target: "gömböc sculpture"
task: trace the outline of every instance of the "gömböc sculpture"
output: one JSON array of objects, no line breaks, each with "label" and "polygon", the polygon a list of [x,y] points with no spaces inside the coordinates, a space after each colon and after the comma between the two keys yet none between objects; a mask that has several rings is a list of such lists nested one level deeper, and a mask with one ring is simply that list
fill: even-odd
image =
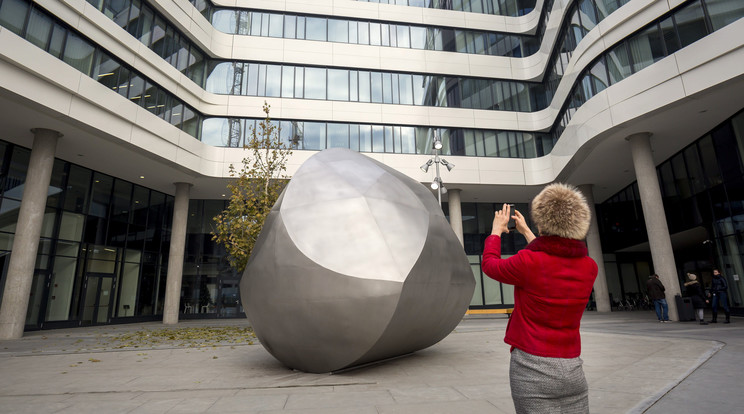
[{"label": "g\u00f6mb\u00f6c sculpture", "polygon": [[261,344],[276,358],[289,367],[309,372],[330,372],[409,353],[431,346],[447,336],[460,321],[472,298],[475,282],[463,249],[433,196],[423,185],[376,161],[348,149],[329,149],[314,155],[301,166],[280,197],[268,217],[240,282],[241,297],[248,317]]}]

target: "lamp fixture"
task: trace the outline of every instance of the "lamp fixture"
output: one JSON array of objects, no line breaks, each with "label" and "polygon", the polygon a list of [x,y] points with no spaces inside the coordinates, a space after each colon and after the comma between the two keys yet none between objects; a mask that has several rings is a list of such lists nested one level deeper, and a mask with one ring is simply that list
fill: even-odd
[{"label": "lamp fixture", "polygon": [[453,164],[448,162],[444,159],[440,159],[441,164],[445,166],[448,170],[449,171],[450,171],[456,166]]},{"label": "lamp fixture", "polygon": [[449,172],[456,166],[439,157],[443,146],[442,140],[439,138],[437,130],[433,130],[432,157],[419,168],[424,172],[428,172],[430,166],[435,165],[436,167],[436,172],[433,180],[430,185],[431,189],[437,191],[439,204],[442,204],[441,195],[447,193],[447,189],[444,187],[443,182],[440,176],[440,164],[444,165]]},{"label": "lamp fixture", "polygon": [[433,160],[431,159],[430,158],[427,162],[420,167],[421,170],[426,173],[431,165],[433,164]]}]

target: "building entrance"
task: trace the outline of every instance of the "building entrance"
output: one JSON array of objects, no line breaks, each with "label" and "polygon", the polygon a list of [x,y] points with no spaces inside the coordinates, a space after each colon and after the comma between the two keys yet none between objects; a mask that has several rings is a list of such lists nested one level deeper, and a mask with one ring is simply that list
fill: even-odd
[{"label": "building entrance", "polygon": [[105,324],[109,322],[111,317],[113,289],[115,279],[114,274],[98,273],[87,273],[85,285],[85,299],[81,321],[81,325]]}]

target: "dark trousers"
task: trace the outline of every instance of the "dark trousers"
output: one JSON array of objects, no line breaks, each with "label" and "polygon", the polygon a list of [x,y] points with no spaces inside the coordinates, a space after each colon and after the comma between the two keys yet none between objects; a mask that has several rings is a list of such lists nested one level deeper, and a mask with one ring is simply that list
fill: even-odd
[{"label": "dark trousers", "polygon": [[715,316],[718,312],[719,302],[727,315],[730,311],[730,310],[727,298],[727,292],[721,291],[722,292],[717,292],[713,294],[712,299],[712,311]]}]

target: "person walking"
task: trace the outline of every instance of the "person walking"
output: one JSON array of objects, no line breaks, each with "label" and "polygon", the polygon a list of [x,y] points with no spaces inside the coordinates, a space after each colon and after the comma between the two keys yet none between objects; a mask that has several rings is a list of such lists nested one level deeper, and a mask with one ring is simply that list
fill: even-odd
[{"label": "person walking", "polygon": [[709,295],[712,295],[712,316],[711,323],[717,323],[717,317],[719,304],[723,307],[725,314],[725,319],[724,323],[730,323],[730,310],[727,295],[728,285],[726,280],[717,268],[713,268],[713,275],[711,287]]},{"label": "person walking", "polygon": [[696,275],[691,273],[687,273],[688,282],[685,283],[686,294],[691,298],[693,307],[696,311],[700,325],[709,325],[704,319],[704,310],[705,304],[709,302],[704,295],[702,287],[698,281]]},{"label": "person walking", "polygon": [[665,288],[657,274],[651,274],[646,283],[647,292],[654,304],[654,306],[659,322],[669,322],[668,311],[668,305],[665,296]]},{"label": "person walking", "polygon": [[[588,413],[588,386],[581,361],[580,321],[589,298],[598,272],[597,264],[588,255],[584,239],[589,229],[591,213],[585,198],[576,188],[565,184],[556,183],[547,186],[532,200],[531,216],[540,236],[536,238],[517,209],[511,216],[511,206],[507,204],[495,212],[492,233],[485,241],[482,268],[486,275],[503,283],[514,285],[514,310],[507,326],[504,341],[511,346],[510,369],[509,373],[512,398],[517,414],[553,412]],[[508,223],[511,217],[515,222],[516,230],[524,236],[529,245],[507,259],[501,259],[501,235],[509,232]]]}]

